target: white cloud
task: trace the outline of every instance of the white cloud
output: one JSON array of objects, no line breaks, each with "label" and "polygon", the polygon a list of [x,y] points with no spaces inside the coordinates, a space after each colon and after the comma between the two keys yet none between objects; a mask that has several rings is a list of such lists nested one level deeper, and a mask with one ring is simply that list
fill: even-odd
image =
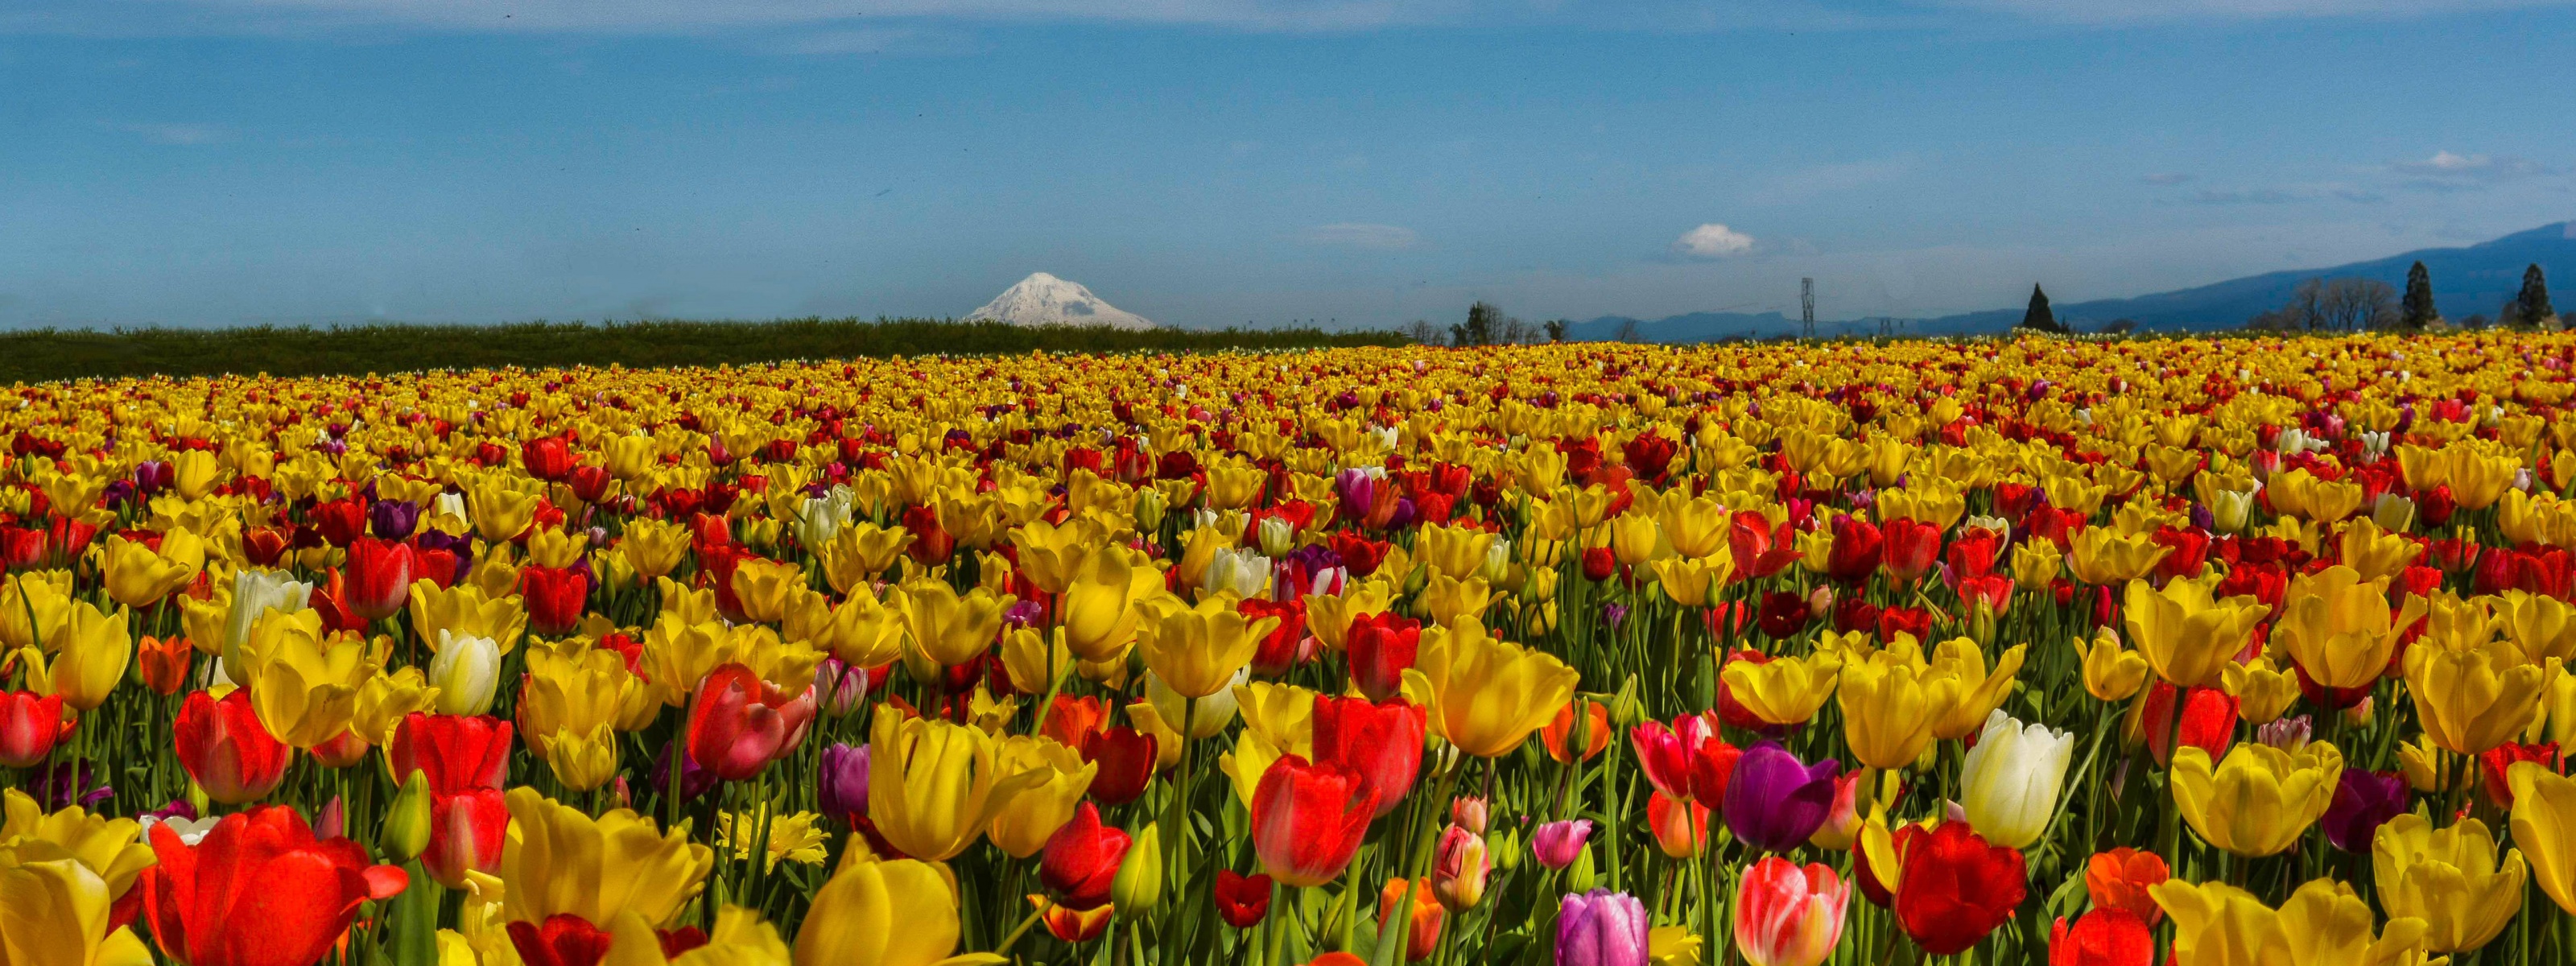
[{"label": "white cloud", "polygon": [[1366,223],[1336,223],[1307,228],[1298,235],[1300,240],[1310,244],[1373,250],[1401,250],[1417,247],[1420,242],[1418,233],[1409,228],[1394,225]]},{"label": "white cloud", "polygon": [[1755,248],[1755,238],[1719,223],[1705,223],[1685,233],[1673,243],[1672,249],[1678,254],[1696,258],[1722,258],[1750,254]]},{"label": "white cloud", "polygon": [[2536,176],[2553,173],[2549,168],[2528,159],[2512,157],[2493,157],[2483,154],[2460,154],[2441,149],[2426,160],[2394,163],[2389,167],[2395,172],[2429,178],[2466,179],[2493,181]]}]

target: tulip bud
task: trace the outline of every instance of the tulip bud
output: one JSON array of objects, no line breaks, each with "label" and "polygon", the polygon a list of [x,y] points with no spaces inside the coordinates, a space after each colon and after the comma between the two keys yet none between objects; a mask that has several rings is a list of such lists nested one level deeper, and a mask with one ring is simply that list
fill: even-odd
[{"label": "tulip bud", "polygon": [[1133,834],[1130,847],[1120,865],[1111,885],[1112,902],[1122,915],[1135,916],[1149,912],[1159,901],[1163,878],[1162,859],[1158,827],[1149,822],[1142,830]]},{"label": "tulip bud", "polygon": [[1594,888],[1597,876],[1595,862],[1592,852],[1588,849],[1582,849],[1567,871],[1566,888],[1570,893],[1581,893],[1588,892]]},{"label": "tulip bud", "polygon": [[1516,869],[1520,858],[1520,846],[1516,830],[1505,829],[1492,832],[1487,837],[1487,853],[1491,858],[1495,868],[1505,871]]},{"label": "tulip bud", "polygon": [[1633,675],[1626,680],[1611,702],[1611,715],[1614,725],[1623,731],[1634,727],[1645,720],[1646,715],[1641,701],[1636,694],[1636,682]]},{"label": "tulip bud", "polygon": [[1461,912],[1477,905],[1484,894],[1491,865],[1486,841],[1475,832],[1458,825],[1452,825],[1443,832],[1436,846],[1434,872],[1430,888],[1441,905],[1453,912]]},{"label": "tulip bud", "polygon": [[1160,529],[1169,503],[1160,491],[1148,486],[1138,490],[1133,512],[1139,530],[1150,533]]},{"label": "tulip bud", "polygon": [[385,854],[398,862],[416,858],[426,850],[432,834],[433,812],[432,793],[425,771],[414,770],[388,809],[378,844]]},{"label": "tulip bud", "polygon": [[1453,801],[1451,815],[1453,822],[1480,836],[1486,832],[1489,819],[1489,805],[1485,798],[1477,796],[1460,796]]}]

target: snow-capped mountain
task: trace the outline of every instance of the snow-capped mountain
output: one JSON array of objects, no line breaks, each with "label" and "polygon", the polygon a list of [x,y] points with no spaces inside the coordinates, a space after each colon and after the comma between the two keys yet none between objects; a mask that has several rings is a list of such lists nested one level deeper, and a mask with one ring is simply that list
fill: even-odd
[{"label": "snow-capped mountain", "polygon": [[1136,330],[1154,328],[1154,322],[1107,304],[1082,285],[1039,271],[1013,285],[984,306],[965,316],[966,320],[994,320],[1022,326],[1079,326],[1104,325],[1120,329]]}]

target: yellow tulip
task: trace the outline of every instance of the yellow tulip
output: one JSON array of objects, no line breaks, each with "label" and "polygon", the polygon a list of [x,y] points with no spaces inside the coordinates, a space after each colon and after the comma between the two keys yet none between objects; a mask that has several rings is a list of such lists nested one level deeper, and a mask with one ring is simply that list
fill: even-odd
[{"label": "yellow tulip", "polygon": [[1061,594],[1074,582],[1084,562],[1095,549],[1105,544],[1107,535],[1099,525],[1088,520],[1076,518],[1059,525],[1034,520],[1013,531],[1011,539],[1018,549],[1019,569],[1041,590],[1050,594]]},{"label": "yellow tulip", "polygon": [[618,741],[615,730],[609,724],[601,724],[586,732],[564,728],[538,734],[528,743],[568,791],[585,792],[599,788],[616,777],[618,770]]},{"label": "yellow tulip", "polygon": [[614,921],[621,914],[634,914],[648,924],[667,927],[685,903],[695,895],[714,864],[710,848],[690,841],[686,828],[660,832],[652,820],[627,809],[612,809],[595,819],[576,808],[546,798],[531,787],[510,788],[505,799],[514,824],[503,853],[499,877],[505,884],[503,908],[508,921],[537,924],[554,915],[575,914],[594,923]]},{"label": "yellow tulip", "polygon": [[1258,502],[1269,477],[1265,470],[1246,462],[1212,464],[1207,469],[1207,492],[1210,508],[1222,510],[1235,510],[1251,508]]},{"label": "yellow tulip", "polygon": [[806,587],[806,574],[795,564],[748,556],[739,561],[731,578],[731,588],[746,620],[757,623],[777,623],[785,617],[791,591]]},{"label": "yellow tulip", "polygon": [[0,645],[11,651],[35,648],[45,644],[70,612],[73,602],[70,596],[71,574],[67,571],[27,571],[0,578]]},{"label": "yellow tulip", "polygon": [[215,486],[220,469],[216,454],[203,450],[182,450],[171,457],[174,488],[183,499],[196,500],[204,498]]},{"label": "yellow tulip", "polygon": [[2519,662],[2494,647],[2446,647],[2428,638],[2408,648],[2405,658],[2405,677],[2427,739],[2439,747],[2460,754],[2481,754],[2511,740],[2538,716],[2540,694],[2550,671],[2560,665],[2555,658],[2540,666]]},{"label": "yellow tulip", "polygon": [[441,630],[460,636],[484,637],[493,640],[504,655],[515,649],[525,631],[527,620],[523,599],[516,594],[496,595],[463,581],[444,591],[429,580],[417,580],[411,585],[408,611],[415,634],[425,640],[435,640]]},{"label": "yellow tulip", "polygon": [[49,813],[30,795],[12,788],[0,795],[0,837],[0,868],[17,863],[69,858],[101,878],[111,899],[124,895],[143,870],[157,861],[151,847],[138,841],[142,829],[135,820],[94,814],[75,804]]},{"label": "yellow tulip", "polygon": [[2356,519],[2345,528],[2340,538],[2341,564],[2359,571],[2361,579],[2372,580],[2396,576],[2423,553],[2423,545],[2409,540],[2401,533],[2391,533],[2384,530],[2369,517]]},{"label": "yellow tulip", "polygon": [[1653,569],[1665,594],[1677,604],[1687,607],[1703,607],[1716,605],[1715,592],[1722,587],[1733,571],[1734,559],[1730,552],[1711,556],[1688,558],[1676,556],[1654,561]]},{"label": "yellow tulip", "polygon": [[1324,646],[1338,651],[1343,648],[1348,627],[1357,619],[1388,611],[1396,594],[1386,584],[1373,580],[1355,580],[1346,583],[1341,596],[1309,595],[1302,598],[1307,607],[1308,629]]},{"label": "yellow tulip", "polygon": [[96,872],[69,857],[0,865],[0,960],[33,966],[151,966],[153,955],[128,927],[111,928],[115,895]]},{"label": "yellow tulip", "polygon": [[890,845],[907,855],[931,861],[947,861],[971,846],[1016,797],[1048,780],[1054,772],[1030,769],[1004,775],[994,739],[980,728],[912,717],[881,706],[874,715],[871,736],[870,818]]},{"label": "yellow tulip", "polygon": [[1006,775],[1036,774],[1041,780],[1004,804],[993,818],[986,834],[997,847],[1017,858],[1029,858],[1045,846],[1048,839],[1071,818],[1097,773],[1097,764],[1084,761],[1079,752],[1047,737],[1016,735],[1001,740],[996,756],[997,768]]},{"label": "yellow tulip", "polygon": [[478,534],[487,542],[498,544],[512,540],[527,530],[533,522],[542,499],[538,494],[518,492],[509,487],[506,480],[498,473],[487,473],[466,489],[466,500],[472,522]]},{"label": "yellow tulip", "polygon": [[2106,586],[2135,580],[2146,576],[2171,552],[2171,548],[2154,542],[2150,533],[2120,535],[2108,527],[2088,527],[2074,537],[2071,543],[2068,561],[2076,579],[2086,583]]},{"label": "yellow tulip", "polygon": [[536,566],[561,569],[573,566],[585,556],[588,546],[588,536],[586,531],[569,530],[557,525],[532,530],[526,543],[530,562]]},{"label": "yellow tulip", "polygon": [[1065,642],[1065,633],[1060,626],[1046,633],[1033,628],[1017,628],[1004,633],[1001,654],[1005,670],[1013,688],[1027,694],[1044,695],[1073,670],[1075,660]]},{"label": "yellow tulip", "polygon": [[1660,530],[1651,514],[1639,508],[1632,508],[1609,521],[1610,545],[1619,562],[1631,566],[1640,566],[1656,558],[1669,555],[1673,552],[1668,544],[1663,543]]},{"label": "yellow tulip", "polygon": [[869,522],[858,521],[842,527],[831,540],[814,550],[828,580],[837,591],[849,594],[886,573],[916,537],[900,526],[881,528]]},{"label": "yellow tulip", "polygon": [[965,966],[972,963],[1004,961],[998,956],[952,956],[962,935],[957,896],[952,880],[932,865],[912,860],[881,861],[862,857],[845,859],[840,868],[815,894],[794,947],[794,966]]},{"label": "yellow tulip", "polygon": [[[1313,714],[1318,692],[1296,686],[1266,682],[1251,682],[1233,687],[1233,695],[1250,733],[1257,733],[1279,749],[1305,757],[1313,757]],[[1251,779],[1257,783],[1260,776],[1256,773]]]},{"label": "yellow tulip", "polygon": [[1429,574],[1415,600],[1430,624],[1448,625],[1464,619],[1481,621],[1492,600],[1491,588],[1485,577],[1473,576],[1461,580],[1436,571],[1424,571]]},{"label": "yellow tulip", "polygon": [[2347,885],[2323,877],[2303,885],[2276,912],[2242,889],[2219,882],[2196,884],[2175,878],[2147,887],[2147,892],[2173,921],[2175,930],[2169,966],[2398,966],[2421,963],[2421,941],[2427,925],[2419,918],[2394,918],[2374,936],[2374,910]]},{"label": "yellow tulip", "polygon": [[2063,568],[2063,557],[2054,544],[2044,540],[2026,540],[2012,550],[2010,568],[2017,589],[2024,591],[2044,591],[2050,588]]},{"label": "yellow tulip", "polygon": [[1142,552],[1122,547],[1108,547],[1087,556],[1060,601],[1062,626],[1067,630],[1067,646],[1084,661],[1099,662],[1121,653],[1136,639],[1141,616],[1140,603],[1164,589],[1163,575]]},{"label": "yellow tulip", "polygon": [[682,524],[638,517],[625,523],[617,548],[636,573],[647,579],[666,577],[680,565],[689,549],[690,537],[688,529]]},{"label": "yellow tulip", "polygon": [[1945,641],[1937,645],[1929,663],[1932,673],[1954,676],[1962,685],[1954,703],[1933,722],[1933,736],[1948,740],[1959,740],[1978,731],[1990,713],[2009,697],[2014,680],[2025,659],[2027,645],[2015,645],[2004,652],[1989,673],[1982,650],[1973,639],[1962,637]]},{"label": "yellow tulip", "polygon": [[1406,694],[1423,696],[1431,730],[1468,754],[1488,758],[1508,754],[1570,702],[1580,674],[1552,655],[1493,638],[1475,621],[1463,621],[1453,627],[1425,628],[1420,637],[1417,665],[1404,673]]},{"label": "yellow tulip", "polygon": [[[121,536],[111,535],[105,539],[100,563],[109,596],[129,609],[148,608],[194,581],[202,570],[204,553],[202,545],[189,531],[181,530],[165,535],[159,551],[139,541],[128,541]],[[193,547],[195,563],[191,564],[187,556]]]},{"label": "yellow tulip", "polygon": [[360,690],[382,669],[389,646],[373,646],[359,633],[325,634],[318,612],[307,610],[289,614],[270,610],[254,622],[249,641],[243,646],[242,684],[250,690],[254,710],[271,733],[294,748],[309,749],[337,738],[352,729]]},{"label": "yellow tulip", "polygon": [[1246,666],[1265,637],[1279,624],[1277,616],[1249,620],[1237,608],[1238,601],[1231,593],[1218,593],[1189,608],[1175,602],[1156,605],[1149,600],[1146,616],[1137,629],[1137,646],[1147,668],[1179,695],[1189,698],[1204,698],[1228,687],[1237,671]]},{"label": "yellow tulip", "polygon": [[1499,537],[1495,534],[1465,526],[1426,525],[1419,530],[1413,550],[1416,559],[1451,577],[1461,579],[1476,574],[1482,568],[1489,549]]},{"label": "yellow tulip", "polygon": [[2288,653],[2318,684],[2335,688],[2357,688],[2373,682],[2385,672],[2400,638],[2427,611],[2424,599],[2409,595],[2402,614],[2392,618],[2387,602],[2388,577],[2369,579],[2353,568],[2338,564],[2317,573],[2301,573],[2293,576],[2283,597],[2283,611],[2270,636],[2270,643]]},{"label": "yellow tulip", "polygon": [[833,655],[853,668],[876,668],[889,663],[901,656],[906,625],[904,614],[898,610],[884,606],[869,588],[857,587],[849,592],[848,599],[832,611],[830,639]]},{"label": "yellow tulip", "polygon": [[436,706],[439,688],[429,685],[421,667],[407,667],[373,676],[361,685],[353,705],[350,731],[370,744],[381,745],[388,743],[402,720],[411,713],[432,711]]},{"label": "yellow tulip", "polygon": [[[608,649],[592,648],[570,653],[547,648],[530,648],[516,710],[516,726],[520,735],[549,736],[561,731],[580,737],[618,724],[632,694],[643,689],[644,683],[628,671],[622,655]],[[541,760],[548,757],[544,748],[532,749]]]},{"label": "yellow tulip", "polygon": [[2143,687],[2151,669],[2145,658],[2136,651],[2123,649],[2117,632],[2107,626],[2097,627],[2093,641],[2089,646],[2081,637],[2071,639],[2081,659],[2083,679],[2088,693],[2097,700],[2112,702],[2124,701],[2133,696]]},{"label": "yellow tulip", "polygon": [[1840,677],[1839,699],[1844,718],[1846,742],[1855,758],[1874,768],[1891,771],[1908,767],[1931,744],[1934,727],[1960,704],[1968,686],[1952,669],[1935,669],[1924,661],[1918,644],[1903,636],[1890,646],[1846,663]]},{"label": "yellow tulip", "polygon": [[961,596],[944,580],[921,578],[906,582],[890,592],[889,599],[900,614],[914,647],[930,659],[946,667],[969,662],[989,648],[998,637],[1003,613],[1016,599],[1007,595],[999,597],[980,587]]},{"label": "yellow tulip", "polygon": [[2262,657],[2249,664],[2230,661],[2223,668],[2220,677],[2222,690],[2239,699],[2240,718],[2249,724],[2262,725],[2278,719],[2301,695],[2294,672],[2277,670],[2269,657]]},{"label": "yellow tulip", "polygon": [[762,920],[758,911],[727,904],[718,910],[714,929],[708,933],[706,943],[673,956],[665,956],[656,927],[642,917],[632,913],[623,914],[609,924],[610,946],[599,966],[791,966],[793,953],[772,924]]},{"label": "yellow tulip", "polygon": [[1680,557],[1700,558],[1726,554],[1731,528],[1731,516],[1726,506],[1706,496],[1692,496],[1686,486],[1664,491],[1656,520],[1666,541]]},{"label": "yellow tulip", "polygon": [[128,629],[129,611],[120,609],[112,616],[101,613],[95,606],[85,601],[72,605],[62,623],[55,627],[46,644],[57,654],[47,674],[53,694],[60,695],[67,706],[85,712],[101,707],[124,678],[136,651]]},{"label": "yellow tulip", "polygon": [[2532,872],[2543,891],[2564,910],[2576,915],[2576,778],[2560,776],[2543,763],[2524,761],[2510,765],[2506,778],[2513,800],[2510,822],[2512,839],[2527,854]]},{"label": "yellow tulip", "polygon": [[2130,641],[2161,678],[2179,687],[2203,686],[2215,679],[2224,664],[2243,648],[2250,634],[2270,609],[2249,595],[2219,599],[2213,596],[2218,577],[2171,580],[2160,592],[2141,580],[2130,580],[2125,592],[2124,615]]},{"label": "yellow tulip", "polygon": [[2563,661],[2576,660],[2576,608],[2553,597],[2516,590],[2506,590],[2498,597],[2481,599],[2493,603],[2495,620],[2526,662],[2538,663],[2547,657]]},{"label": "yellow tulip", "polygon": [[2422,918],[2428,925],[2424,946],[2433,953],[2470,952],[2491,942],[2522,908],[2526,870],[2520,850],[2508,851],[2499,863],[2496,843],[2484,823],[2471,817],[2437,830],[2419,807],[2417,812],[2397,816],[2377,828],[2372,843],[2374,879],[2380,903],[2391,918]]},{"label": "yellow tulip", "polygon": [[1798,725],[1810,720],[1835,690],[1843,663],[1840,653],[1820,650],[1801,657],[1780,656],[1763,663],[1741,660],[1726,661],[1720,676],[1733,700],[1766,722],[1776,725]]},{"label": "yellow tulip", "polygon": [[2183,820],[2209,844],[2242,856],[2257,857],[2278,854],[2294,846],[2302,833],[2322,816],[2331,801],[2344,764],[2343,756],[2331,743],[2321,741],[2309,743],[2295,754],[2257,743],[2238,743],[2214,769],[2207,751],[2190,745],[2174,751],[2171,775],[2174,802]]},{"label": "yellow tulip", "polygon": [[1248,728],[1238,734],[1233,749],[1219,755],[1218,770],[1227,776],[1239,802],[1248,810],[1256,795],[1260,782],[1272,764],[1289,751],[1281,746],[1273,737],[1256,728]]},{"label": "yellow tulip", "polygon": [[2512,485],[2517,473],[2521,468],[2520,461],[2512,456],[2490,456],[2465,446],[2455,446],[2444,450],[2448,456],[2444,476],[2460,509],[2475,511],[2493,505]]}]

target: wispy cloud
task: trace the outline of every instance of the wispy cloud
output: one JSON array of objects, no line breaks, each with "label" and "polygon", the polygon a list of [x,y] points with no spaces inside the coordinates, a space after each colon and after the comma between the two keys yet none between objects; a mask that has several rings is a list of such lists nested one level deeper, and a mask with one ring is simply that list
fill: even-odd
[{"label": "wispy cloud", "polygon": [[2546,166],[2528,159],[2515,157],[2497,157],[2484,154],[2461,154],[2442,149],[2426,160],[2395,162],[2388,167],[2394,172],[2423,178],[2487,182],[2513,180],[2557,173]]},{"label": "wispy cloud", "polygon": [[153,143],[168,145],[189,146],[209,144],[230,138],[230,131],[219,125],[191,123],[153,123],[101,122],[101,126],[109,130],[136,136]]},{"label": "wispy cloud", "polygon": [[1951,0],[1950,6],[2011,14],[2038,20],[2082,24],[2116,24],[2185,21],[2281,19],[2329,17],[2413,17],[2488,10],[2502,10],[2564,5],[2570,0]]},{"label": "wispy cloud", "polygon": [[895,55],[952,56],[979,52],[983,47],[972,35],[963,31],[914,26],[885,26],[841,29],[827,29],[793,33],[781,39],[777,47],[789,54],[820,56],[853,55]]},{"label": "wispy cloud", "polygon": [[1745,255],[1753,252],[1756,245],[1755,237],[1719,223],[1705,223],[1683,234],[1671,246],[1676,254],[1694,258],[1723,258]]},{"label": "wispy cloud", "polygon": [[2146,184],[2158,186],[2175,186],[2194,180],[2196,176],[2188,173],[2166,172],[2145,174],[2141,179]]},{"label": "wispy cloud", "polygon": [[2270,188],[2256,189],[2206,189],[2196,192],[2192,197],[2193,203],[2208,205],[2278,204],[2297,200],[2298,195],[2290,191]]},{"label": "wispy cloud", "polygon": [[1420,245],[1419,234],[1410,228],[1395,225],[1367,223],[1334,223],[1307,228],[1298,234],[1298,239],[1308,244],[1382,251],[1410,249]]}]

